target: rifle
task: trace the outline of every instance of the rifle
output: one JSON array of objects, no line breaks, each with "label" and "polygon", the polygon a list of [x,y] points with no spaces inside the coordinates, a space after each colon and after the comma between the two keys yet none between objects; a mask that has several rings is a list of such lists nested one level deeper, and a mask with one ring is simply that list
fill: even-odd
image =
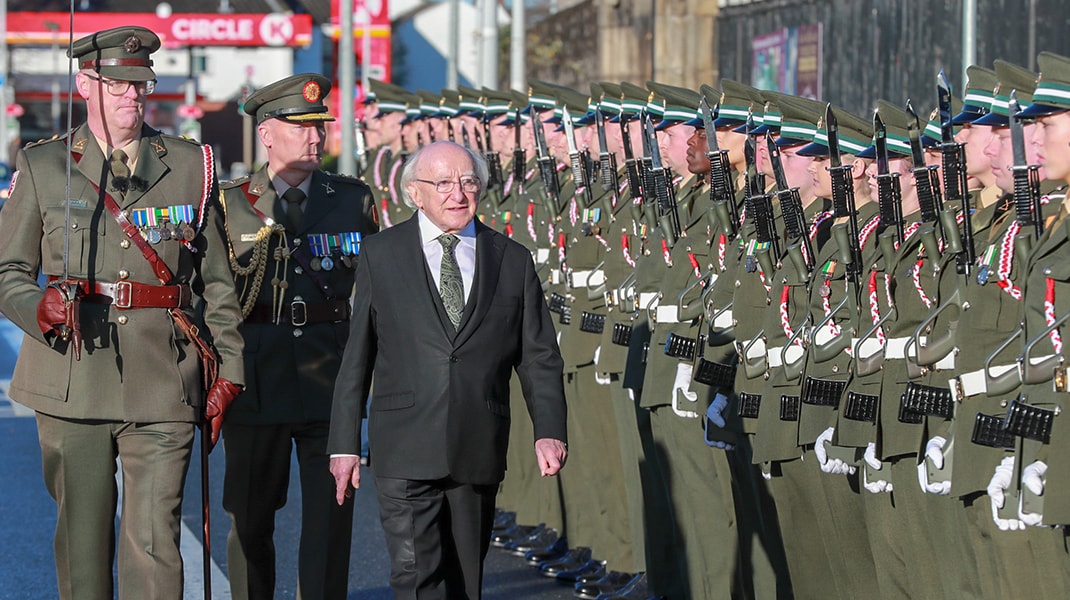
[{"label": "rifle", "polygon": [[589,175],[586,158],[578,149],[575,138],[574,124],[566,105],[562,112],[562,122],[568,148],[575,193],[582,193],[584,197],[584,206],[590,206],[593,200],[593,194],[590,186]]},{"label": "rifle", "polygon": [[1014,182],[1013,194],[1017,221],[1023,227],[1033,226],[1037,241],[1043,233],[1043,219],[1041,211],[1039,183],[1039,165],[1028,165],[1025,152],[1024,129],[1022,122],[1015,116],[1020,110],[1016,92],[1012,91],[1008,102],[1009,122],[1014,163],[1012,167]]},{"label": "rifle", "polygon": [[[499,152],[493,150],[490,130],[489,127],[489,118],[484,115],[482,122],[484,132],[483,137],[485,144],[481,144],[484,155],[488,165],[489,175],[488,188],[496,188],[504,185],[504,176]],[[476,129],[477,144],[480,140],[480,132]]]},{"label": "rifle", "polygon": [[512,168],[513,172],[513,178],[519,194],[523,194],[526,160],[526,150],[523,148],[521,138],[521,128],[522,124],[520,110],[516,109],[514,115],[514,139],[513,162]]},{"label": "rifle", "polygon": [[957,254],[956,261],[957,272],[968,277],[976,259],[972,225],[972,214],[967,179],[966,158],[964,145],[955,141],[952,121],[953,117],[950,84],[942,69],[938,75],[938,108],[941,127],[941,148],[944,191],[945,196],[948,201],[960,200],[963,217],[963,227],[960,232],[962,251]]},{"label": "rifle", "polygon": [[462,142],[463,146],[467,149],[471,149],[470,137],[465,124],[463,122],[461,126]]},{"label": "rifle", "polygon": [[454,143],[455,139],[454,131],[451,118],[447,117],[446,120],[448,140]]},{"label": "rifle", "polygon": [[940,216],[943,209],[943,205],[936,165],[930,166],[926,165],[923,146],[921,140],[921,129],[920,120],[909,99],[906,104],[906,111],[908,115],[908,135],[910,143],[912,162],[911,172],[915,180],[921,214],[921,222],[926,223],[936,223],[943,239],[947,241]]},{"label": "rifle", "polygon": [[658,222],[662,230],[668,247],[673,247],[682,233],[674,187],[671,181],[671,174],[667,168],[663,166],[655,133],[650,117],[646,116],[643,121],[644,133],[644,139],[650,151],[650,165],[647,181],[651,182],[657,209]]},{"label": "rifle", "polygon": [[901,187],[899,180],[899,173],[890,173],[889,160],[887,146],[887,129],[878,111],[874,111],[873,124],[875,141],[878,194],[878,201],[880,220],[878,236],[887,228],[894,227],[895,237],[895,243],[902,244],[904,236],[904,225],[902,212]]},{"label": "rifle", "polygon": [[619,188],[618,174],[616,159],[616,155],[608,151],[608,147],[603,114],[600,109],[595,109],[595,117],[599,147],[599,161],[602,188],[609,190],[615,199]]},{"label": "rifle", "polygon": [[541,179],[545,189],[547,200],[554,206],[550,213],[555,215],[560,199],[560,191],[557,178],[555,161],[550,155],[548,149],[542,122],[538,117],[537,113],[532,110],[531,120],[536,148],[536,159]]},{"label": "rifle", "polygon": [[845,274],[857,291],[860,279],[863,267],[859,242],[859,230],[857,220],[857,210],[851,176],[852,165],[842,165],[838,140],[838,124],[830,103],[826,105],[825,120],[828,143],[830,163],[829,170],[832,184],[833,218],[847,217],[847,248],[841,250],[845,264]]},{"label": "rifle", "polygon": [[[745,161],[747,166],[744,202],[747,216],[755,226],[755,235],[757,243],[764,247],[768,245],[772,256],[776,261],[780,257],[779,246],[772,206],[772,197],[764,192],[764,175],[758,172],[756,160],[756,136],[750,133],[756,128],[752,116],[748,116],[747,125],[747,138],[744,148]],[[755,266],[749,260],[745,269],[749,272],[753,272]],[[757,259],[759,254],[757,251],[753,256]],[[766,273],[771,273],[771,269],[766,268]]]},{"label": "rifle", "polygon": [[[789,244],[794,240],[801,244],[805,251],[804,259],[807,272],[812,271],[813,267],[814,255],[804,211],[798,191],[798,187],[789,188],[783,169],[779,148],[773,139],[771,133],[766,131],[766,142],[776,185],[776,196],[781,209],[786,237]],[[779,259],[781,254],[774,248],[774,254]],[[773,239],[776,239],[774,228]]]},{"label": "rifle", "polygon": [[630,195],[634,204],[641,204],[643,201],[643,195],[642,180],[640,177],[638,160],[635,158],[628,127],[628,119],[622,114],[619,121],[622,136],[625,158],[625,166]]},{"label": "rifle", "polygon": [[710,165],[710,198],[715,207],[719,207],[720,211],[728,215],[728,223],[721,223],[730,240],[738,234],[739,217],[738,210],[733,192],[733,187],[730,181],[730,164],[728,158],[728,150],[719,150],[714,123],[720,108],[711,109],[704,95],[700,102],[700,109],[707,141],[707,155]]}]

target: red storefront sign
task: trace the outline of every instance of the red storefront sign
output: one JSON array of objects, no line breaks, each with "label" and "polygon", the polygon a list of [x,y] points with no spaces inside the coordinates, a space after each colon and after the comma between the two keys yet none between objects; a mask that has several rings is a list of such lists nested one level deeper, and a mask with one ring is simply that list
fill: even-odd
[{"label": "red storefront sign", "polygon": [[[163,18],[151,13],[114,13],[85,12],[74,14],[74,38],[114,27],[118,23],[143,26],[158,34],[166,47],[207,46],[306,46],[311,43],[312,29],[311,16],[306,14],[176,14]],[[58,37],[65,43],[70,33],[68,12],[11,12],[7,18],[7,40],[8,44],[49,45]]]}]

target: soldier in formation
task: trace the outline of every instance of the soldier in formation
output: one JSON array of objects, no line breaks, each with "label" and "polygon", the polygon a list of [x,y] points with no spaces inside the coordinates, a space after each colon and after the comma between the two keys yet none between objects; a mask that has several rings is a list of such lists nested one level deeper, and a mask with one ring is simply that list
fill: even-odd
[{"label": "soldier in formation", "polygon": [[[1065,189],[1070,177],[1070,59],[1046,52],[1038,56],[1039,75],[1005,61],[970,67],[961,99],[945,80],[923,106],[900,99],[875,99],[872,113],[857,115],[818,100],[758,90],[730,79],[695,91],[657,83],[597,82],[582,92],[534,80],[525,92],[464,88],[435,95],[372,82],[378,109],[405,111],[416,142],[447,134],[487,156],[492,172],[479,217],[531,250],[558,326],[569,403],[570,471],[554,481],[536,477],[529,456],[511,455],[492,544],[525,557],[542,574],[573,585],[578,598],[855,597],[1061,597],[1070,581],[1064,526],[1070,516],[1070,472],[1055,457],[1070,437],[1061,406],[1068,388],[1060,332],[1070,313]],[[388,178],[374,188],[385,210],[393,206]],[[525,419],[514,419],[512,436],[531,435]]]}]

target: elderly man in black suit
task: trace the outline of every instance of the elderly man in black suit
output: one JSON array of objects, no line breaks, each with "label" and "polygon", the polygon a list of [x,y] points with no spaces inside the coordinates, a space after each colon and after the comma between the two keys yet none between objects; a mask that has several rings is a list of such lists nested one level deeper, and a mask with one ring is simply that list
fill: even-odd
[{"label": "elderly man in black suit", "polygon": [[416,216],[365,241],[355,275],[357,291],[350,333],[335,391],[328,449],[339,503],[361,482],[358,461],[361,419],[374,375],[375,387],[369,415],[369,441],[382,521],[391,558],[391,586],[397,598],[480,598],[483,563],[489,544],[497,486],[504,476],[509,427],[509,381],[513,368],[519,375],[535,434],[535,453],[543,477],[557,474],[567,458],[566,415],[559,348],[530,254],[523,247],[474,219],[488,169],[480,155],[451,142],[439,142],[420,149],[407,162],[401,181],[405,196],[418,210]]}]

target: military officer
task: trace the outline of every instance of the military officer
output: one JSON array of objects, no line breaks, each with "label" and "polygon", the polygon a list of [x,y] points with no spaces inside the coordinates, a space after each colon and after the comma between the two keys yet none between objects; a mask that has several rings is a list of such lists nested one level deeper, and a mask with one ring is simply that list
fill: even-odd
[{"label": "military officer", "polygon": [[[160,47],[160,39],[145,27],[125,26],[95,33],[74,42],[69,53],[77,62],[76,91],[86,101],[87,123],[57,138],[27,146],[18,154],[13,189],[0,222],[0,310],[26,333],[11,385],[10,397],[36,411],[46,485],[59,508],[54,548],[60,598],[113,598],[112,551],[118,554],[119,598],[183,598],[183,576],[179,540],[182,493],[206,389],[193,339],[176,325],[198,321],[209,330],[219,356],[219,378],[207,393],[208,415],[214,439],[227,407],[243,383],[239,310],[227,264],[211,149],[155,130],[144,123],[146,97],[154,91],[156,77],[150,55]],[[117,457],[122,465],[123,503],[118,538],[115,533]],[[42,291],[37,282],[38,270],[56,283]]]},{"label": "military officer", "polygon": [[395,222],[400,222],[410,215],[411,211],[401,199],[397,184],[403,159],[403,144],[401,136],[401,123],[405,116],[408,93],[401,88],[372,78],[369,83],[370,91],[363,121],[366,138],[372,157],[369,173],[365,178],[372,190],[380,211],[380,221],[383,227],[389,227]]},{"label": "military officer", "polygon": [[267,164],[253,175],[224,184],[221,196],[227,227],[231,265],[237,277],[236,288],[242,303],[248,387],[236,402],[223,434],[226,453],[223,505],[233,520],[227,547],[231,592],[235,598],[272,598],[275,584],[275,549],[273,539],[275,512],[286,504],[292,448],[296,448],[300,468],[302,515],[298,585],[301,598],[346,598],[353,505],[351,500],[339,506],[334,500],[326,448],[333,389],[347,335],[354,271],[362,239],[377,230],[375,205],[368,187],[357,179],[326,173],[319,168],[325,138],[324,123],[333,119],[323,101],[332,88],[329,79],[317,74],[297,74],[255,91],[243,108],[258,121],[258,135],[267,152]]}]

